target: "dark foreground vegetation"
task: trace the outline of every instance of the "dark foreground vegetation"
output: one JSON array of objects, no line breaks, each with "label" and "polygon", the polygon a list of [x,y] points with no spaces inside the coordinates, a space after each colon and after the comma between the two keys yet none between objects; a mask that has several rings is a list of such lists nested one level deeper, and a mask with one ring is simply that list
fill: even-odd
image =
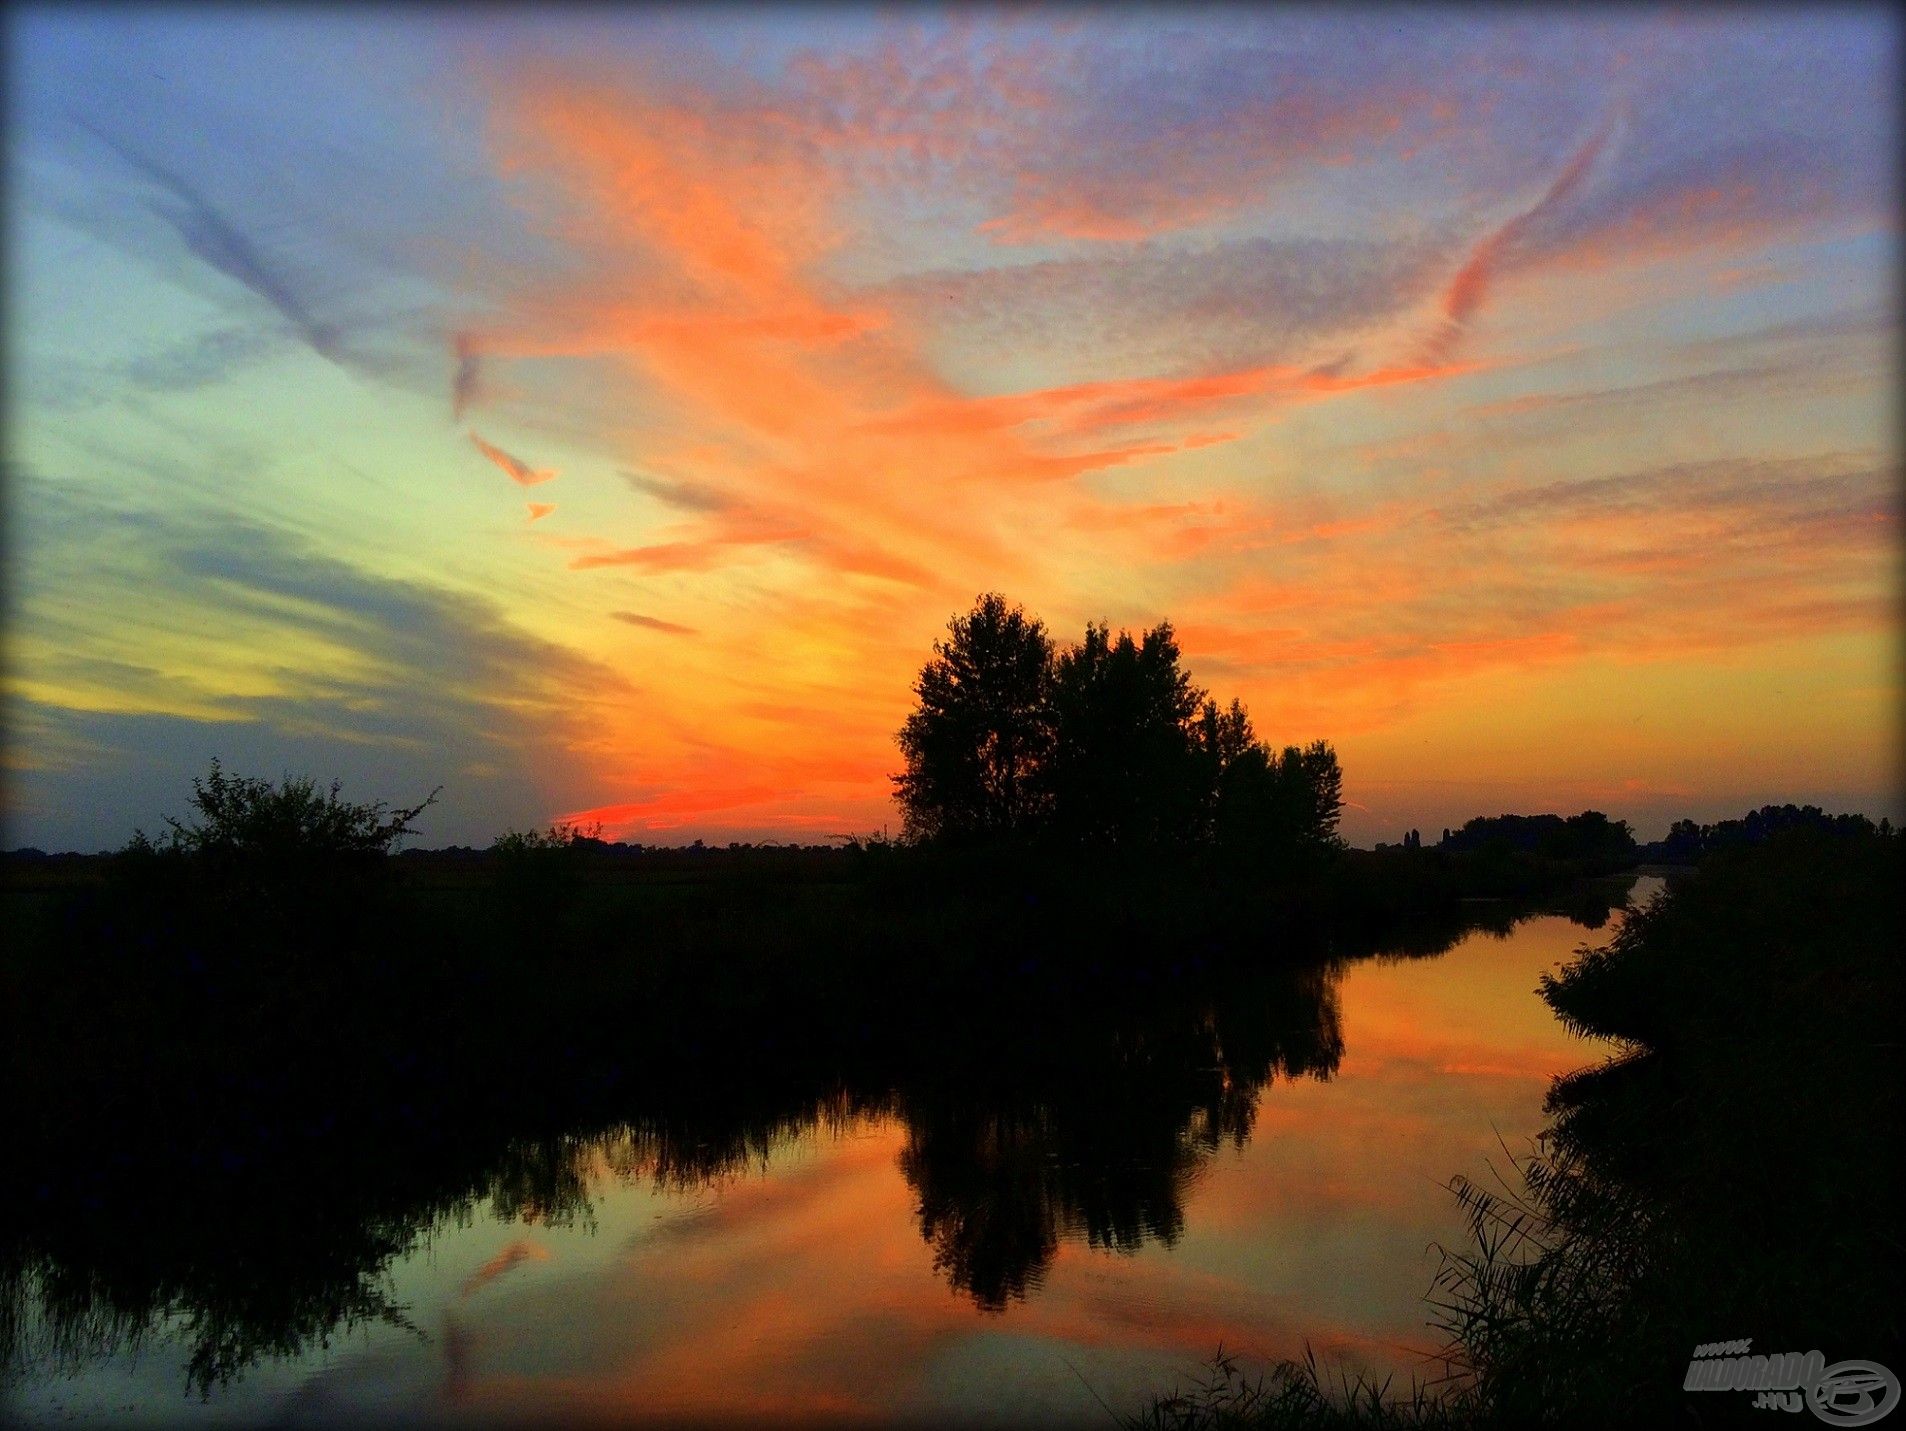
[{"label": "dark foreground vegetation", "polygon": [[[1314,1361],[1282,1364],[1259,1376],[1222,1354],[1203,1383],[1157,1401],[1139,1424],[1170,1427],[1403,1425],[1485,1427],[1758,1423],[1755,1390],[1685,1390],[1696,1348],[1745,1338],[1761,1357],[1822,1350],[1826,1363],[1872,1360],[1896,1372],[1906,1360],[1906,1261],[1901,1245],[1900,968],[1900,839],[1856,817],[1842,822],[1807,820],[1710,854],[1699,873],[1625,920],[1614,938],[1543,981],[1542,996],[1572,1028],[1618,1041],[1611,1061],[1556,1080],[1548,1099],[1551,1129],[1502,1179],[1452,1184],[1471,1219],[1472,1244],[1448,1251],[1429,1302],[1448,1341],[1439,1365],[1408,1391],[1332,1380]],[[1853,1389],[1825,1408],[1849,1417],[1860,1405]]]},{"label": "dark foreground vegetation", "polygon": [[[1344,960],[1373,952],[1435,954],[1477,925],[1502,929],[1538,906],[1602,927],[1639,852],[1627,827],[1597,814],[1476,820],[1436,844],[1350,851],[1336,835],[1341,774],[1326,742],[1275,749],[1188,681],[1167,626],[1135,638],[1096,627],[1068,651],[999,598],[984,598],[934,652],[902,740],[907,837],[826,848],[636,849],[567,828],[507,834],[482,851],[395,852],[430,807],[353,803],[307,779],[270,783],[211,768],[182,817],[109,857],[7,858],[0,1184],[0,1333],[9,1380],[181,1333],[196,1393],[366,1322],[404,1323],[382,1279],[393,1262],[478,1205],[530,1220],[586,1216],[590,1168],[685,1185],[745,1166],[790,1133],[876,1111],[902,1119],[921,1235],[948,1283],[986,1308],[1026,1296],[1066,1235],[1120,1248],[1179,1236],[1184,1191],[1211,1150],[1250,1136],[1261,1091],[1278,1078],[1327,1077],[1343,1053],[1335,988]],[[1858,818],[1698,851],[1700,874],[1545,991],[1563,1018],[1628,1042],[1628,1057],[1556,1087],[1555,1130],[1509,1194],[1462,1186],[1479,1242],[1451,1256],[1438,1297],[1457,1379],[1414,1401],[1327,1398],[1312,1371],[1282,1367],[1253,1394],[1224,1367],[1209,1395],[1160,1401],[1157,1421],[1409,1418],[1490,1425],[1684,1410],[1680,1373],[1693,1344],[1741,1334],[1884,1360],[1899,1324],[1880,1304],[1899,1274],[1897,1234],[1879,1216],[1897,1111],[1877,1093],[1896,1038],[1895,924],[1882,897],[1899,841]]]},{"label": "dark foreground vegetation", "polygon": [[[6,1099],[0,1113],[0,1329],[14,1379],[183,1331],[189,1389],[205,1394],[264,1358],[297,1354],[357,1324],[404,1321],[381,1279],[393,1262],[477,1206],[531,1221],[586,1216],[589,1168],[686,1185],[744,1167],[789,1133],[876,1110],[903,1119],[921,1234],[948,1283],[989,1309],[1026,1295],[1066,1235],[1120,1248],[1180,1235],[1183,1193],[1212,1149],[1250,1136],[1261,1091],[1278,1078],[1329,1076],[1343,1051],[1334,990],[1344,959],[1377,950],[1434,954],[1477,925],[1506,930],[1529,902],[1465,898],[1501,871],[1337,852],[1303,870],[1246,882],[1179,854],[860,844],[841,849],[626,851],[567,830],[506,836],[482,854],[384,854],[422,810],[352,805],[313,783],[245,780],[215,768],[176,827],[108,858],[9,862],[9,926],[23,934],[4,960]],[[1566,886],[1575,917],[1599,925],[1623,896],[1621,882]]]}]

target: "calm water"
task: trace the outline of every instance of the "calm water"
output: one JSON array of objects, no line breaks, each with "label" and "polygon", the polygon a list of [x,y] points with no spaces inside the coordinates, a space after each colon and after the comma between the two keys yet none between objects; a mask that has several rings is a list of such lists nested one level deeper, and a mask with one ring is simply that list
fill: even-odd
[{"label": "calm water", "polygon": [[[1463,1240],[1448,1178],[1501,1166],[1538,1131],[1548,1078],[1599,1056],[1561,1027],[1535,995],[1536,977],[1609,933],[1543,914],[1502,935],[1476,931],[1435,957],[1362,959],[1241,995],[1252,1007],[1206,1019],[1204,1043],[1129,1033],[1119,1077],[1018,1090],[1005,1081],[970,1097],[959,1088],[827,1092],[798,1109],[745,1120],[681,1117],[548,1146],[487,1177],[482,1192],[418,1214],[365,1213],[389,1246],[363,1255],[388,1313],[338,1327],[324,1304],[289,1346],[247,1344],[248,1292],[170,1318],[140,1339],[98,1319],[55,1337],[30,1311],[21,1339],[36,1369],[9,1393],[11,1415],[28,1420],[115,1417],[134,1422],[495,1421],[761,1416],[770,1420],[1107,1421],[1100,1400],[1123,1413],[1197,1369],[1219,1344],[1260,1358],[1317,1351],[1348,1370],[1413,1372],[1436,1342],[1422,1299],[1438,1263],[1434,1244]],[[190,1359],[218,1338],[247,1345],[236,1376],[198,1386]],[[288,1199],[272,1234],[294,1249],[314,1220],[309,1187]]]}]

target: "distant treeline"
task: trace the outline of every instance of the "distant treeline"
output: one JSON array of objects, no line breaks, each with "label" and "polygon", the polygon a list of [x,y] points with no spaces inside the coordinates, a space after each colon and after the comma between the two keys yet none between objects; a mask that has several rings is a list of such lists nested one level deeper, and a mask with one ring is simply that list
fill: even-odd
[{"label": "distant treeline", "polygon": [[1665,839],[1644,843],[1636,842],[1629,824],[1591,810],[1574,816],[1509,814],[1473,818],[1456,830],[1445,828],[1436,844],[1425,848],[1418,830],[1409,830],[1398,847],[1379,842],[1377,851],[1431,848],[1453,854],[1501,855],[1518,853],[1548,860],[1591,863],[1654,863],[1691,865],[1719,852],[1756,846],[1787,831],[1802,830],[1842,839],[1889,834],[1893,827],[1887,818],[1876,823],[1861,813],[1829,814],[1816,806],[1766,805],[1741,817],[1704,825],[1685,818],[1674,823]]},{"label": "distant treeline", "polygon": [[1862,814],[1828,814],[1815,805],[1797,806],[1790,804],[1764,806],[1739,818],[1705,825],[1686,819],[1675,822],[1664,839],[1641,847],[1641,858],[1654,862],[1692,864],[1719,852],[1759,845],[1788,830],[1809,830],[1842,838],[1891,833],[1891,821],[1883,818],[1876,824]]},{"label": "distant treeline", "polygon": [[[1602,862],[1632,859],[1638,849],[1628,822],[1611,820],[1602,812],[1590,810],[1566,818],[1555,814],[1518,815],[1512,814],[1473,818],[1456,830],[1444,829],[1436,848],[1452,853],[1520,852],[1552,860]],[[1412,829],[1403,842],[1405,848],[1420,848],[1420,834]]]}]

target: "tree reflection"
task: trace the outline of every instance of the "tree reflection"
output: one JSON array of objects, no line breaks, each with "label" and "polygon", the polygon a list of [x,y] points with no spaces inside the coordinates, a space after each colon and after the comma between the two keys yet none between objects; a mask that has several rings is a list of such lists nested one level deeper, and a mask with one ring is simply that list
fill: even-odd
[{"label": "tree reflection", "polygon": [[1151,1239],[1174,1246],[1184,1228],[1184,1194],[1208,1156],[1227,1140],[1240,1148],[1251,1135],[1260,1094],[1277,1076],[1328,1078],[1343,1052],[1335,967],[1255,979],[1217,1003],[1155,1001],[1121,1021],[1083,1023],[1046,1033],[979,1087],[942,1086],[908,1091],[899,1104],[908,1131],[900,1166],[917,1195],[921,1233],[932,1248],[935,1267],[982,1308],[998,1311],[1039,1284],[1062,1239],[1081,1238],[1095,1247],[1131,1253]]},{"label": "tree reflection", "polygon": [[248,1160],[242,1169],[211,1165],[166,1128],[141,1143],[124,1138],[88,1167],[43,1162],[7,1178],[6,1230],[0,1237],[0,1336],[5,1336],[5,1380],[73,1372],[89,1360],[172,1341],[184,1347],[186,1390],[203,1397],[261,1361],[323,1348],[341,1333],[378,1324],[416,1330],[389,1285],[391,1267],[444,1231],[469,1224],[481,1211],[503,1220],[558,1226],[590,1219],[600,1179],[647,1180],[668,1189],[707,1186],[762,1163],[780,1142],[807,1129],[839,1126],[870,1108],[856,1095],[791,1093],[773,1107],[740,1095],[725,1104],[697,1098],[684,1110],[659,1089],[652,1116],[610,1123],[584,1101],[569,1129],[523,1134],[513,1109],[501,1108],[488,1126],[466,1109],[466,1124],[409,1142],[388,1139],[382,1127],[316,1139],[284,1138],[281,1156]]},{"label": "tree reflection", "polygon": [[[1250,1139],[1264,1090],[1279,1079],[1330,1078],[1344,1054],[1337,992],[1342,955],[1282,968],[1189,956],[1146,966],[1092,956],[980,960],[954,984],[900,965],[888,986],[755,1000],[688,1027],[663,1004],[642,1026],[513,1024],[507,1007],[439,1033],[371,997],[355,1022],[208,1025],[207,1044],[179,1054],[160,1032],[132,1039],[134,1014],[109,1010],[65,1063],[10,1064],[24,1096],[6,1113],[10,1158],[0,1173],[0,1318],[8,1380],[72,1370],[88,1360],[169,1340],[182,1343],[187,1392],[204,1396],[262,1360],[295,1357],[355,1327],[412,1325],[392,1292],[391,1267],[432,1239],[483,1214],[541,1225],[589,1220],[603,1179],[640,1180],[681,1191],[758,1169],[789,1139],[879,1113],[905,1125],[900,1163],[935,1270],[979,1307],[999,1311],[1036,1287],[1067,1239],[1126,1253],[1183,1236],[1187,1193],[1213,1152]],[[1411,942],[1421,954],[1460,935],[1456,927]]]}]

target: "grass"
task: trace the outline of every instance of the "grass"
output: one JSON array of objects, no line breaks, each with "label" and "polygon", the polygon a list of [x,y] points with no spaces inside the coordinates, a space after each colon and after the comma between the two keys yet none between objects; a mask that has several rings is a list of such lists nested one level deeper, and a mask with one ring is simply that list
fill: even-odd
[{"label": "grass", "polygon": [[1237,1356],[1219,1348],[1196,1381],[1161,1398],[1123,1423],[1137,1431],[1231,1431],[1235,1428],[1432,1428],[1467,1425],[1459,1401],[1420,1383],[1398,1393],[1389,1378],[1380,1382],[1340,1374],[1334,1387],[1309,1347],[1301,1359],[1280,1361],[1265,1371],[1247,1372]]}]

